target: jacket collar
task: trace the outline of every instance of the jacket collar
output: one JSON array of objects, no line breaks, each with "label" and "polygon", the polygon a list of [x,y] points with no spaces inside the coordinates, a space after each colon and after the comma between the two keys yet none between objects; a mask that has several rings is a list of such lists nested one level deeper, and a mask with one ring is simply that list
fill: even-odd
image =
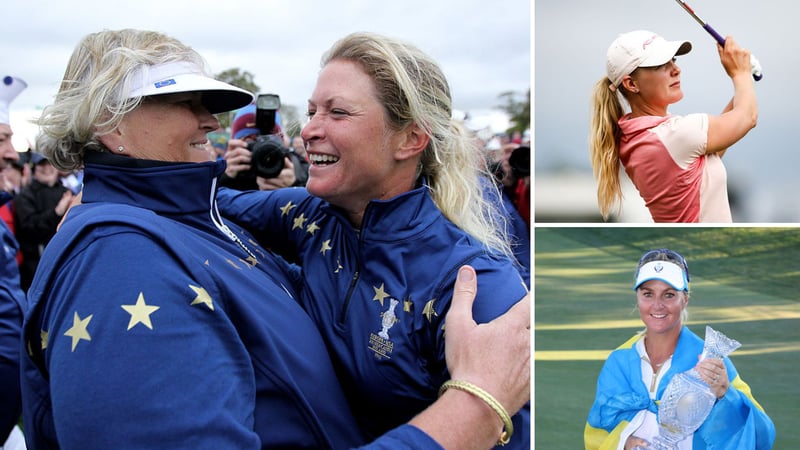
[{"label": "jacket collar", "polygon": [[148,209],[160,214],[208,212],[215,199],[217,178],[225,171],[225,161],[219,161],[200,163],[181,163],[145,160],[98,152],[88,152],[85,157],[84,181],[82,203],[109,202],[133,205]]},{"label": "jacket collar", "polygon": [[[425,230],[442,217],[441,213],[430,196],[430,190],[424,178],[417,188],[411,190],[386,200],[373,200],[369,202],[365,210],[360,231],[362,239],[377,242],[391,242],[412,237]],[[327,203],[324,208],[336,216],[339,220],[349,224],[345,216],[336,208]]]}]

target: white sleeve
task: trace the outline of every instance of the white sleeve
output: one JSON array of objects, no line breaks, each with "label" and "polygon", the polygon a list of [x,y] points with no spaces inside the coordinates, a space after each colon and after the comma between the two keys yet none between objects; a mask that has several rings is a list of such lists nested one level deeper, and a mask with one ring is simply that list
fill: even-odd
[{"label": "white sleeve", "polygon": [[708,130],[708,114],[698,113],[684,116],[672,116],[652,130],[658,136],[673,159],[682,169],[686,169],[699,157],[706,153]]}]

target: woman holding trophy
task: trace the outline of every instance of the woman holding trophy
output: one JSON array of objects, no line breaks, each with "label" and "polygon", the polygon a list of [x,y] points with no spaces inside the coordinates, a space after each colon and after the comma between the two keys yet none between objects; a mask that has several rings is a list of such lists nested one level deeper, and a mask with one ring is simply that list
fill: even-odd
[{"label": "woman holding trophy", "polygon": [[685,326],[689,296],[689,275],[687,262],[679,253],[665,249],[656,249],[643,254],[638,264],[635,279],[636,305],[645,328],[609,355],[598,377],[596,396],[588,416],[584,437],[585,449],[658,449],[693,450],[709,448],[770,449],[775,439],[774,424],[751,394],[750,388],[741,378],[727,355],[740,344],[707,327],[705,341]]}]

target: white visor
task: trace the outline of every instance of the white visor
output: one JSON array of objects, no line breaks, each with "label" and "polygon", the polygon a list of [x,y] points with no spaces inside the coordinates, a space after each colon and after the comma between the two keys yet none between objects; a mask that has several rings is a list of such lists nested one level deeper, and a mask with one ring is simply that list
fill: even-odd
[{"label": "white visor", "polygon": [[245,90],[214,79],[206,75],[200,67],[188,62],[172,62],[153,66],[143,66],[136,71],[133,78],[133,84],[129,98],[151,96],[184,92],[202,92],[202,104],[213,114],[238,109],[251,103],[254,98],[253,94]]},{"label": "white visor", "polygon": [[665,282],[673,288],[682,291],[688,289],[688,284],[682,268],[678,265],[667,261],[652,261],[643,265],[638,271],[634,287],[634,290],[638,289],[643,283],[653,280],[659,280]]}]

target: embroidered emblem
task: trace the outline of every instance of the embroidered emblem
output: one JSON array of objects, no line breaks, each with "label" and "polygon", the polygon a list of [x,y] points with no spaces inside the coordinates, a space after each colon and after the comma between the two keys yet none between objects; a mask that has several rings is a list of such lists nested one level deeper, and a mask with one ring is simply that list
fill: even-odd
[{"label": "embroidered emblem", "polygon": [[393,350],[394,343],[390,340],[389,331],[398,320],[396,315],[395,310],[399,303],[399,300],[390,297],[390,304],[387,310],[382,313],[381,325],[382,329],[377,333],[370,333],[368,348],[375,354],[376,358],[380,359],[384,358],[389,359]]},{"label": "embroidered emblem", "polygon": [[390,299],[390,305],[387,311],[382,314],[382,330],[378,334],[381,338],[389,340],[388,330],[397,322],[397,318],[394,311],[399,302],[395,299]]},{"label": "embroidered emblem", "polygon": [[664,268],[662,264],[661,263],[657,263],[654,267],[654,269],[656,273],[660,273],[663,269]]}]

